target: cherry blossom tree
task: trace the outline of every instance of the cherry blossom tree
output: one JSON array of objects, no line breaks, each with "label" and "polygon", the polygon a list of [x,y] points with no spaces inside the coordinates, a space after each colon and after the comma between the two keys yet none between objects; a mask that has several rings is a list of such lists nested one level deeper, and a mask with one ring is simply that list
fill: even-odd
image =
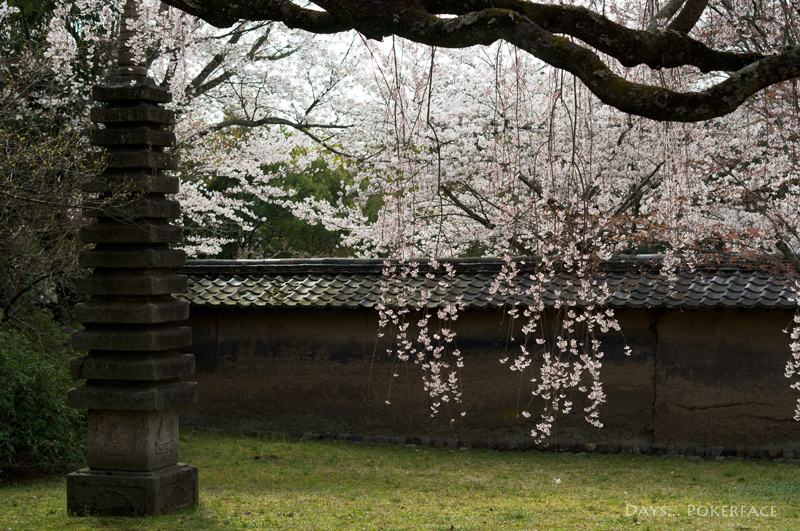
[{"label": "cherry blossom tree", "polygon": [[[510,309],[512,319],[525,318],[523,343],[512,369],[529,369],[535,353],[541,369],[532,392],[548,401],[534,434],[546,436],[556,415],[571,410],[567,395],[576,389],[587,392],[586,417],[599,426],[597,412],[604,399],[599,379],[602,351],[599,333],[617,327],[612,315],[603,312],[604,285],[593,284],[599,263],[617,253],[661,252],[667,278],[679,262],[692,264],[700,252],[749,253],[761,260],[778,250],[797,268],[796,209],[797,72],[795,12],[780,2],[713,5],[702,18],[706,3],[642,4],[638,10],[611,9],[605,22],[581,9],[504,2],[506,9],[529,16],[519,26],[546,25],[533,14],[547,11],[607,25],[609,43],[620,37],[619,22],[643,38],[680,39],[689,47],[700,43],[685,35],[691,31],[727,56],[748,63],[741,67],[701,66],[698,62],[648,63],[648,67],[676,67],[666,71],[631,67],[629,49],[610,50],[579,28],[562,23],[558,30],[592,45],[611,62],[611,74],[625,78],[634,93],[652,95],[649,107],[641,102],[619,106],[604,86],[577,72],[597,59],[574,56],[576,64],[566,65],[519,43],[526,40],[485,31],[491,41],[502,38],[511,44],[457,51],[420,46],[395,38],[387,46],[370,46],[374,79],[367,102],[378,102],[372,112],[359,108],[363,123],[343,133],[360,165],[351,193],[363,199],[379,197],[384,204],[376,224],[369,224],[355,208],[306,203],[297,213],[348,232],[348,243],[366,254],[407,258],[405,266],[386,265],[390,274],[380,318],[395,340],[390,355],[421,364],[434,411],[444,402],[458,399],[457,373],[463,362],[451,334],[459,303],[452,299],[439,313],[440,326],[431,328],[426,300],[443,290],[452,273],[442,269],[439,279],[419,267],[418,257],[476,254],[528,256],[539,265],[532,275],[541,287],[557,275],[570,274],[575,288],[558,306],[558,332],[543,335],[544,304]],[[279,2],[283,19],[302,27],[322,24],[327,32],[360,25],[373,2],[317,2],[326,12],[307,12]],[[482,3],[469,1],[464,9],[446,2],[418,2],[416,8],[457,17],[422,18],[429,28],[458,25],[462,37],[502,11],[464,13]],[[381,16],[385,31],[437,46],[458,48],[472,42],[424,32],[408,21],[394,25]],[[496,288],[515,295],[517,268],[510,258]],[[800,367],[797,329],[792,335],[794,359],[787,367],[787,376],[796,377]],[[761,75],[760,88],[737,100],[731,94]],[[778,56],[789,74],[780,79],[767,72]],[[406,288],[413,278],[427,282],[415,298]],[[651,119],[680,121],[713,120],[700,124],[657,122]],[[723,108],[706,100],[713,95],[726,101]],[[519,51],[529,51],[556,70]],[[708,76],[703,70],[726,71]]]},{"label": "cherry blossom tree", "polygon": [[[608,291],[595,275],[603,261],[619,253],[662,252],[665,276],[670,277],[680,262],[692,264],[701,249],[723,252],[781,252],[791,260],[800,246],[795,220],[798,113],[796,78],[800,73],[796,6],[781,0],[698,0],[537,3],[520,0],[317,0],[305,5],[289,1],[169,0],[165,2],[222,29],[204,25],[182,12],[143,0],[138,47],[155,77],[173,89],[189,184],[182,199],[188,213],[187,225],[206,226],[215,217],[226,217],[247,228],[246,196],[273,198],[284,193],[262,168],[301,169],[321,155],[352,173],[338,201],[284,202],[299,216],[345,234],[343,243],[365,256],[399,257],[402,265],[388,264],[381,320],[394,340],[390,355],[420,364],[435,413],[444,401],[459,401],[458,371],[464,363],[453,338],[460,302],[445,295],[453,275],[444,261],[420,268],[419,257],[494,255],[508,258],[494,289],[512,296],[519,293],[519,255],[533,265],[532,306],[508,308],[513,322],[521,322],[520,350],[509,359],[512,370],[532,372],[533,394],[546,402],[533,433],[545,437],[557,416],[572,411],[575,391],[585,394],[582,406],[588,422],[600,426],[602,334],[619,326],[603,305]],[[54,57],[67,73],[79,41],[86,42],[85,55],[103,57],[103,38],[115,24],[115,3],[89,15],[88,2],[74,1],[53,18]],[[559,276],[570,285],[556,305],[556,329],[545,332],[542,322],[551,318],[539,287]],[[301,34],[270,40],[278,31],[271,21],[318,34],[341,34],[329,41]],[[195,238],[189,250],[213,254],[224,238]],[[211,190],[204,183],[211,174],[230,181],[229,195]],[[92,21],[63,32],[76,10]],[[300,103],[299,79],[304,86],[323,87]],[[415,299],[406,291],[409,278],[423,283]],[[374,221],[363,212],[369,202],[381,205]],[[789,378],[798,375],[800,357],[786,367]],[[425,301],[447,299],[434,315]],[[277,64],[280,75],[272,77],[271,60],[290,54]],[[359,64],[346,79],[337,73]]]}]

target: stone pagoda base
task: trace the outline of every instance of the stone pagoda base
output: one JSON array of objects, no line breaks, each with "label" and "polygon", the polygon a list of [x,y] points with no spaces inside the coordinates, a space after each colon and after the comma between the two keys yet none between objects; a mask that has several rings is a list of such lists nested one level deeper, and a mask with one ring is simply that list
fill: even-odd
[{"label": "stone pagoda base", "polygon": [[166,514],[198,505],[198,472],[196,467],[178,464],[147,472],[129,472],[125,471],[82,469],[67,476],[67,503],[69,513],[76,516],[105,515],[155,515]]}]

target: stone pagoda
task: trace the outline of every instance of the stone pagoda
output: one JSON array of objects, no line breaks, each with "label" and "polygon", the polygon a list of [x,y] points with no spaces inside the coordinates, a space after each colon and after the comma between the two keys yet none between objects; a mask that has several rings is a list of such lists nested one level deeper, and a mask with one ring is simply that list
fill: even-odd
[{"label": "stone pagoda", "polygon": [[81,231],[82,242],[94,247],[80,253],[80,265],[94,271],[79,284],[79,291],[90,299],[74,307],[74,318],[85,327],[73,333],[73,347],[88,352],[88,356],[71,361],[71,373],[75,379],[86,379],[86,385],[70,390],[68,405],[88,410],[88,467],[67,476],[67,502],[69,514],[164,514],[198,504],[198,468],[178,463],[178,407],[197,401],[196,384],[179,381],[179,377],[194,373],[194,356],[178,352],[191,344],[191,328],[178,324],[189,316],[189,303],[173,299],[172,294],[187,291],[186,277],[171,271],[185,263],[185,252],[168,247],[182,240],[182,229],[166,220],[179,217],[179,204],[165,196],[178,192],[178,179],[162,172],[177,168],[174,156],[167,149],[174,144],[174,134],[168,129],[174,122],[174,113],[161,107],[172,100],[168,90],[155,84],[126,45],[131,36],[127,21],[136,17],[135,0],[127,0],[120,25],[118,76],[93,90],[94,99],[107,105],[93,109],[91,119],[100,126],[92,132],[92,144],[104,147],[106,170],[83,190],[93,196],[85,215],[95,220]]}]

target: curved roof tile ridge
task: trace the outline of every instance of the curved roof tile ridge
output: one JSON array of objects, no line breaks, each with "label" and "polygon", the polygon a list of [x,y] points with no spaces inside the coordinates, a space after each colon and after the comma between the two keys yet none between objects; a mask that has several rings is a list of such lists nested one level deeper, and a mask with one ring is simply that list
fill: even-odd
[{"label": "curved roof tile ridge", "polygon": [[[280,308],[303,307],[334,308],[374,307],[380,299],[383,282],[384,259],[321,258],[315,259],[221,260],[191,260],[179,271],[189,276],[189,291],[180,297],[199,306],[224,306]],[[662,255],[639,255],[635,256],[619,256],[596,265],[593,282],[607,284],[609,296],[605,305],[614,308],[779,308],[790,309],[797,305],[793,277],[776,275],[774,271],[760,269],[756,261],[714,259],[701,264],[693,271],[678,271],[676,279],[669,281],[661,275]],[[546,280],[538,291],[531,260],[517,259],[518,279],[513,285],[503,282],[503,289],[495,291],[492,287],[505,262],[495,258],[460,258],[438,261],[451,263],[457,273],[451,279],[455,287],[450,295],[437,294],[426,306],[433,307],[459,295],[468,308],[499,308],[517,301],[524,306],[535,303],[537,290],[548,305],[552,306],[559,297],[570,296],[578,300],[579,287],[569,288],[571,273],[561,272]],[[389,284],[417,291],[424,285],[435,292],[438,281],[421,278],[394,279]],[[420,276],[430,271],[428,260],[418,260]]]}]

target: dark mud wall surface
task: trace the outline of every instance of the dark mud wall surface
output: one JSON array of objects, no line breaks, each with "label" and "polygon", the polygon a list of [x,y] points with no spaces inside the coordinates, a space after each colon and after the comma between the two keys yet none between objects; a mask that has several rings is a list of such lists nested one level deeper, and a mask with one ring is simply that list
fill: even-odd
[{"label": "dark mud wall surface", "polygon": [[[187,351],[196,355],[197,373],[188,379],[200,383],[200,401],[180,413],[183,425],[272,432],[419,438],[468,442],[474,446],[531,445],[530,432],[541,409],[541,400],[531,398],[532,378],[538,376],[538,367],[515,373],[497,360],[516,355],[520,347],[509,339],[508,317],[499,311],[481,310],[466,311],[459,317],[456,340],[465,360],[461,375],[463,404],[441,404],[438,415],[431,417],[431,398],[424,392],[419,365],[399,363],[387,354],[388,341],[378,338],[378,318],[375,310],[277,310],[193,307],[190,322],[195,342]],[[790,355],[788,335],[782,332],[791,322],[792,312],[777,310],[687,310],[617,310],[622,331],[603,335],[602,381],[608,399],[601,411],[602,429],[595,429],[583,420],[584,399],[574,396],[574,414],[558,420],[548,443],[562,447],[620,449],[633,448],[683,452],[696,448],[699,455],[713,447],[742,452],[781,449],[800,450],[800,425],[792,419],[796,397],[783,373]],[[626,343],[632,350],[630,357],[623,354]],[[533,415],[528,419],[520,414],[525,410]]]}]

